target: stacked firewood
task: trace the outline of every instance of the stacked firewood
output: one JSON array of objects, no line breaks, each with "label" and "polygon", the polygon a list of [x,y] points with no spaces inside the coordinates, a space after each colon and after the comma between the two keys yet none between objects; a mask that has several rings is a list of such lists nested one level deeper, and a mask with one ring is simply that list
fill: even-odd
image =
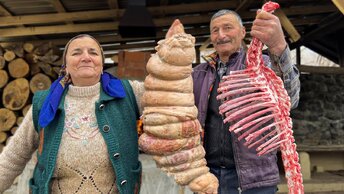
[{"label": "stacked firewood", "polygon": [[0,47],[0,129],[0,152],[14,133],[22,121],[25,115],[31,106],[32,94],[39,90],[47,89],[50,87],[52,80],[56,79],[62,63],[61,51],[50,43],[44,43],[36,45],[31,43],[3,43]]}]

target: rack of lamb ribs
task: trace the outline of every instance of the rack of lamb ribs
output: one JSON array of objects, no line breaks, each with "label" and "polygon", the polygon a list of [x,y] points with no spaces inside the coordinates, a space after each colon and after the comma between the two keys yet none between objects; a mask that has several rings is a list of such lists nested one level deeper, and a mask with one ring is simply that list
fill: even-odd
[{"label": "rack of lamb ribs", "polygon": [[155,49],[157,53],[153,54],[149,60],[146,67],[149,74],[146,78],[144,82],[145,91],[142,98],[142,103],[144,108],[142,117],[144,133],[139,137],[139,145],[142,151],[153,156],[158,168],[167,173],[167,175],[172,176],[177,183],[182,186],[187,185],[194,192],[216,194],[218,187],[218,181],[216,177],[209,172],[209,168],[206,166],[205,151],[200,141],[201,126],[197,118],[198,111],[194,104],[192,72],[192,63],[195,58],[195,38],[189,34],[185,34],[183,26],[179,20],[175,20],[166,35],[165,39],[159,41]]},{"label": "rack of lamb ribs", "polygon": [[[299,163],[299,159],[294,140],[292,128],[292,120],[290,117],[290,99],[280,77],[276,76],[275,72],[264,65],[262,54],[263,43],[256,38],[253,38],[247,52],[246,63],[246,70],[231,71],[229,76],[224,76],[219,86],[217,99],[224,101],[219,109],[221,114],[225,116],[224,122],[232,122],[229,130],[237,135],[239,140],[245,139],[245,145],[249,148],[255,148],[259,156],[276,150],[280,147],[286,177],[288,184],[288,189],[290,194],[303,194],[304,190],[301,171]],[[263,5],[262,10],[272,12],[280,6],[276,3],[272,2],[268,2]]]}]

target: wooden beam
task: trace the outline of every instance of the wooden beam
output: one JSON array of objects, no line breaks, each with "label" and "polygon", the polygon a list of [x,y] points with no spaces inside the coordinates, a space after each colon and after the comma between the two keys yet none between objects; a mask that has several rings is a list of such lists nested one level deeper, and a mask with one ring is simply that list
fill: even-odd
[{"label": "wooden beam", "polygon": [[11,16],[12,15],[6,8],[1,5],[0,6],[0,15],[3,16]]},{"label": "wooden beam", "polygon": [[[46,24],[59,22],[76,21],[82,21],[94,19],[115,19],[119,20],[123,14],[125,10],[123,9],[113,9],[109,10],[89,11],[72,12],[66,13],[43,14],[31,15],[18,16],[6,17],[0,17],[0,26],[7,26],[27,24]],[[148,7],[148,9],[152,15],[161,15],[161,13],[168,14],[174,13],[175,14],[184,14],[193,13],[206,12],[223,8],[227,6],[232,6],[232,3],[224,2],[220,2],[218,3],[198,3],[192,4],[178,5],[155,7]],[[55,0],[54,3],[58,3]],[[55,6],[59,7],[58,5]]]},{"label": "wooden beam", "polygon": [[296,50],[296,65],[299,66],[301,65],[301,51],[300,47],[297,47]]},{"label": "wooden beam", "polygon": [[319,38],[323,37],[328,34],[333,33],[344,27],[343,16],[343,15],[338,12],[336,14],[336,12],[332,14],[323,19],[316,29],[304,35],[302,39],[304,40],[302,41],[311,41],[315,39],[319,39]]},{"label": "wooden beam", "polygon": [[118,15],[119,15],[123,14],[123,10],[120,11],[113,9],[109,10],[89,11],[74,12],[64,13],[42,14],[33,15],[21,16],[10,16],[0,17],[0,26],[8,26],[26,24],[45,24],[61,22],[72,21],[77,21],[92,20],[110,18],[115,18],[117,14]]},{"label": "wooden beam", "polygon": [[[100,22],[97,28],[98,23],[73,24],[67,25],[54,25],[48,26],[28,27],[18,28],[20,29],[12,28],[6,28],[0,29],[0,36],[3,38],[23,36],[37,35],[54,34],[82,32],[95,32],[105,30],[114,31],[118,30],[118,22]],[[190,16],[181,17],[179,18],[185,26],[194,24],[207,25],[209,21],[209,15],[192,15]],[[155,19],[154,18],[154,22],[157,27],[166,27],[170,26],[173,21],[174,21],[175,17],[165,17],[167,18]],[[308,23],[312,23],[311,21],[302,19],[292,21],[295,23],[301,23],[299,22]],[[205,34],[209,34],[209,30],[208,27],[204,27],[202,30]],[[248,24],[244,27],[249,28],[251,24]],[[2,23],[1,16],[0,18],[0,24]],[[62,14],[68,14],[66,13],[59,13]],[[77,29],[80,28],[80,30]]]},{"label": "wooden beam", "polygon": [[55,7],[58,12],[66,12],[66,11],[63,5],[60,0],[53,0],[52,3],[54,7]]},{"label": "wooden beam", "polygon": [[[11,18],[12,15],[6,8],[1,5],[0,6],[0,15],[3,16],[10,16]],[[24,25],[20,24],[19,23],[18,27],[24,27]]]},{"label": "wooden beam", "polygon": [[305,7],[307,6],[302,6],[286,8],[282,8],[286,15],[290,16],[299,15],[308,15],[317,14],[334,12],[337,10],[335,6],[331,5],[312,5],[314,6]]},{"label": "wooden beam", "polygon": [[310,66],[302,65],[297,67],[302,72],[312,73],[317,74],[344,74],[344,68],[342,67],[332,67],[314,66]]},{"label": "wooden beam", "polygon": [[110,8],[111,9],[118,9],[119,8],[118,4],[118,0],[109,0],[107,1]]},{"label": "wooden beam", "polygon": [[338,58],[337,54],[327,47],[322,44],[321,45],[318,41],[314,40],[315,41],[308,42],[304,42],[304,44],[303,45],[309,48],[315,52],[316,52],[321,55],[324,56],[334,62],[338,64]]},{"label": "wooden beam", "polygon": [[0,37],[12,37],[19,36],[40,35],[52,34],[71,33],[88,32],[114,30],[118,30],[118,22],[105,22],[103,23],[94,23],[82,24],[60,25],[49,26],[35,27],[26,27],[16,28],[0,29]]},{"label": "wooden beam", "polygon": [[[53,5],[57,11],[57,12],[61,13],[65,13],[66,11],[63,5],[60,0],[53,0],[52,3]],[[74,23],[70,21],[66,21],[67,24],[72,24]]]},{"label": "wooden beam", "polygon": [[[137,38],[123,38],[119,35],[117,35],[111,34],[113,35],[94,35],[94,36],[101,44],[106,43],[127,42],[141,41],[148,40],[152,40],[152,38],[143,37]],[[54,45],[64,47],[64,45],[70,40],[68,39],[49,39],[45,38],[44,40],[25,40],[22,42],[29,42],[35,44],[40,44],[44,41],[45,42],[52,42]],[[191,34],[196,37],[196,41],[197,39],[197,35],[202,35],[208,32],[208,29],[200,28],[196,28],[192,29],[185,29],[186,33]],[[166,31],[158,31],[155,40],[159,40],[165,37]],[[9,44],[13,44],[13,42],[3,41],[0,44],[3,45]]]},{"label": "wooden beam", "polygon": [[344,44],[343,46],[344,42],[344,36],[343,38],[344,29],[341,29],[343,30],[337,32],[337,37],[339,37],[339,40],[337,42],[337,46],[338,60],[338,64],[342,67],[344,67]]},{"label": "wooden beam", "polygon": [[295,42],[301,38],[301,36],[295,28],[294,26],[283,11],[281,10],[283,9],[277,9],[275,12],[275,13],[278,17],[283,27],[287,32],[290,36],[292,42]]},{"label": "wooden beam", "polygon": [[[110,19],[118,19],[124,14],[124,9],[99,10],[97,11],[84,11],[64,13],[42,14],[33,15],[15,16],[10,16],[7,10],[0,6],[0,13],[7,15],[4,17],[0,17],[0,26],[11,26],[15,25],[36,24],[49,24],[59,22],[86,21],[84,20]],[[155,7],[147,7],[153,16],[164,14],[170,14],[172,13],[179,14],[200,13],[204,12],[213,11],[229,7],[229,8],[234,7],[234,3],[222,2],[216,3],[200,3],[180,5],[165,6]],[[333,5],[331,9],[320,7],[315,5],[311,13],[306,10],[299,8],[287,9],[289,8],[284,9],[285,14],[288,15],[313,14],[321,12],[322,13],[326,13],[337,9]],[[251,20],[255,17],[255,13],[246,11],[240,14],[243,19]],[[56,3],[59,1],[53,1],[60,11],[62,8]]]},{"label": "wooden beam", "polygon": [[[0,29],[0,37],[9,37],[24,36],[35,35],[56,34],[67,33],[82,32],[86,32],[107,31],[105,30],[113,31],[118,29],[119,22],[101,22],[99,23],[91,23],[81,24],[63,25],[41,26],[36,27],[14,28]],[[192,16],[179,17],[180,21],[185,25],[195,24],[202,23],[207,23],[209,20],[209,15],[203,15],[199,16],[197,15],[190,15]],[[167,17],[169,18],[154,19],[154,23],[156,27],[166,27],[170,26],[175,19],[175,17]]]},{"label": "wooden beam", "polygon": [[168,5],[169,0],[160,0],[160,5]]},{"label": "wooden beam", "polygon": [[147,7],[147,8],[152,15],[174,14],[197,13],[205,12],[209,13],[211,11],[216,11],[222,9],[234,9],[237,5],[238,4],[234,1],[217,1],[216,3],[212,2],[194,3],[175,5],[171,5],[152,7]]},{"label": "wooden beam", "polygon": [[332,1],[335,5],[341,12],[343,15],[344,13],[344,1],[342,0],[332,0]]},{"label": "wooden beam", "polygon": [[202,51],[207,49],[207,47],[211,44],[211,40],[209,37],[206,41],[205,39],[205,42],[203,42],[199,49],[199,51]]},{"label": "wooden beam", "polygon": [[253,1],[254,0],[245,0],[241,1],[241,3],[236,7],[235,11],[240,14],[242,12],[248,8]]}]

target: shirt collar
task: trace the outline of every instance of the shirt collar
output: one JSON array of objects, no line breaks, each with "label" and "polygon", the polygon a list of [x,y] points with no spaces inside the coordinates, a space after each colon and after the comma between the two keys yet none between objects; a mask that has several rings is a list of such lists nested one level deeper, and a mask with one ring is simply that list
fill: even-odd
[{"label": "shirt collar", "polygon": [[[216,64],[220,62],[220,59],[218,54],[216,51],[208,55],[203,55],[202,57],[208,64],[214,68],[216,68]],[[243,50],[242,46],[238,51],[234,53],[229,57],[229,61],[225,64],[225,66],[234,64],[234,63],[237,59],[239,55]]]}]

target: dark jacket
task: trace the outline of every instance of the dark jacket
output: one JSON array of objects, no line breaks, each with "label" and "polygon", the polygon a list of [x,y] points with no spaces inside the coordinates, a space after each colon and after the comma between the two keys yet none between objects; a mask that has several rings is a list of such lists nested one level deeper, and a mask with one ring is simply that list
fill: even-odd
[{"label": "dark jacket", "polygon": [[[116,184],[118,189],[121,194],[129,194],[138,193],[140,188],[140,182],[142,170],[140,161],[138,159],[138,137],[136,127],[136,120],[139,116],[138,108],[136,102],[134,94],[128,81],[122,81],[124,87],[126,92],[126,97],[121,99],[112,97],[106,94],[101,87],[99,101],[96,102],[96,114],[98,126],[107,146],[108,151],[113,168],[116,173]],[[63,95],[54,119],[46,128],[41,128],[38,123],[38,117],[40,109],[49,91],[40,91],[36,93],[33,99],[33,119],[35,127],[40,137],[40,144],[38,154],[38,162],[35,168],[33,177],[30,181],[30,189],[33,194],[48,194],[50,191],[50,181],[52,177],[63,132],[65,116],[64,115],[64,101],[68,88]]]},{"label": "dark jacket", "polygon": [[[239,179],[239,185],[242,190],[245,190],[258,187],[277,185],[279,182],[279,172],[278,170],[276,153],[270,153],[266,155],[258,157],[254,149],[249,149],[243,145],[244,140],[239,142],[234,136],[234,134],[231,134],[231,137],[235,166]],[[192,73],[194,86],[195,103],[198,109],[198,118],[203,128],[204,128],[207,115],[210,91],[215,80],[216,70],[216,56],[204,58],[209,62],[200,64],[194,68]],[[298,80],[299,74],[295,66],[291,64],[289,49],[288,47],[283,53],[280,62],[284,65],[280,65],[283,76],[282,78],[286,89],[291,98],[292,104],[295,107],[298,103],[300,86],[299,79]],[[233,61],[233,59],[229,59],[229,67],[226,72],[227,76],[231,70],[237,70],[245,68],[244,64],[246,52],[242,50],[240,51]],[[271,66],[268,56],[263,56],[267,66]],[[217,141],[216,139],[208,141]],[[207,132],[205,131],[205,137]]]}]

